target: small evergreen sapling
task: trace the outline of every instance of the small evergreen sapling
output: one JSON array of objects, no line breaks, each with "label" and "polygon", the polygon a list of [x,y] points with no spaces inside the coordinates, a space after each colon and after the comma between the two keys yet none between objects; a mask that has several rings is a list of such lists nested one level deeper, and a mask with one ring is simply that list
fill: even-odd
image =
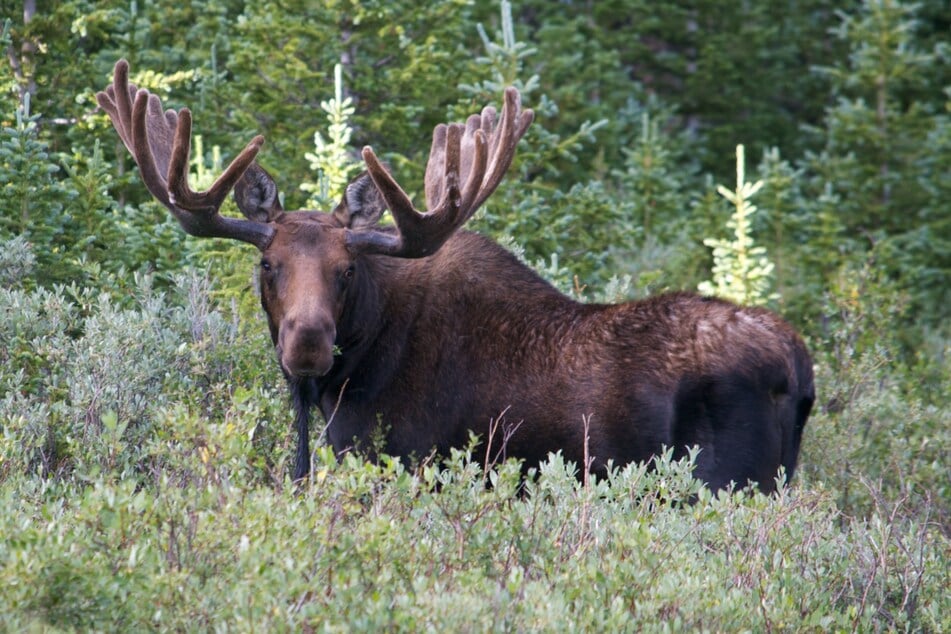
[{"label": "small evergreen sapling", "polygon": [[333,98],[321,103],[321,107],[328,115],[329,126],[327,130],[330,139],[326,140],[319,131],[314,134],[315,151],[306,153],[305,157],[310,163],[310,169],[317,171],[317,183],[305,182],[300,186],[303,191],[312,192],[307,205],[319,209],[331,209],[340,199],[348,182],[360,165],[352,159],[348,150],[352,132],[349,122],[355,111],[350,97],[343,98],[342,68],[339,63],[334,68],[335,86],[335,94]]},{"label": "small evergreen sapling", "polygon": [[41,283],[72,279],[76,272],[67,265],[76,249],[77,237],[74,232],[74,222],[68,203],[76,194],[69,184],[58,177],[61,168],[46,142],[40,136],[38,123],[41,115],[31,113],[30,93],[24,93],[22,104],[16,107],[14,123],[0,129],[0,240],[8,240],[16,236],[23,236],[32,246],[37,258],[36,276]]},{"label": "small evergreen sapling", "polygon": [[733,240],[710,238],[704,239],[704,244],[713,248],[714,265],[712,271],[713,281],[704,281],[697,287],[704,295],[713,295],[742,304],[753,305],[763,305],[779,297],[769,291],[774,265],[768,260],[764,247],[754,245],[751,233],[750,218],[757,208],[748,201],[764,184],[762,180],[753,183],[745,182],[744,165],[745,161],[743,145],[738,145],[736,150],[737,164],[737,187],[733,192],[719,184],[716,190],[736,208],[726,226],[733,230]]}]

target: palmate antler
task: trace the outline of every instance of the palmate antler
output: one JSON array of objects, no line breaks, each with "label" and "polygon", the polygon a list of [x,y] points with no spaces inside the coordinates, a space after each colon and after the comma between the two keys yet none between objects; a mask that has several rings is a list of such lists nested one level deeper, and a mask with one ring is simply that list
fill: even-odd
[{"label": "palmate antler", "polygon": [[[207,191],[197,193],[188,186],[188,167],[192,118],[189,109],[163,111],[160,98],[128,82],[129,65],[122,59],[115,66],[113,83],[97,95],[98,103],[107,112],[120,137],[136,161],[147,189],[172,212],[187,233],[200,237],[222,237],[251,243],[264,251],[270,243],[276,230],[270,222],[282,213],[272,180],[253,162],[265,139],[257,135],[224,171]],[[497,121],[495,108],[486,107],[480,115],[471,115],[465,124],[441,124],[436,126],[425,176],[425,192],[428,211],[418,211],[369,146],[362,151],[369,175],[395,218],[398,233],[366,228],[348,233],[348,245],[357,251],[407,258],[423,257],[433,253],[462,226],[497,187],[511,163],[518,143],[533,120],[533,111],[521,109],[518,90],[507,88],[501,118]],[[240,206],[248,220],[220,216],[219,209],[229,192],[237,186]]]},{"label": "palmate antler", "polygon": [[143,180],[149,191],[172,212],[187,233],[200,237],[222,237],[248,242],[263,250],[270,243],[275,230],[265,223],[222,216],[219,212],[221,204],[253,162],[264,141],[263,136],[256,136],[231,163],[206,192],[196,192],[188,186],[188,170],[191,128],[191,112],[187,109],[163,111],[160,98],[128,82],[129,65],[124,59],[115,64],[113,84],[97,94],[97,101],[109,116],[122,141],[136,160]]},{"label": "palmate antler", "polygon": [[457,230],[462,227],[491,193],[496,189],[511,163],[518,143],[533,120],[533,110],[521,110],[519,92],[510,86],[505,92],[505,99],[501,118],[496,126],[496,110],[491,107],[485,108],[480,115],[471,115],[465,124],[440,124],[434,129],[432,146],[425,174],[425,193],[428,212],[417,211],[407,195],[379,161],[370,146],[365,147],[362,154],[369,173],[394,217],[398,230],[397,234],[374,231],[352,233],[350,243],[363,251],[405,258],[423,257],[432,254]]}]

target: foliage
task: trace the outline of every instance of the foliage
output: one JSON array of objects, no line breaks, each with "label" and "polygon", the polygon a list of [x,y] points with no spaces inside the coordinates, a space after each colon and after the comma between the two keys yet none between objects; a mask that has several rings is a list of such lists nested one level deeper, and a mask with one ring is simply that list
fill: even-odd
[{"label": "foliage", "polygon": [[[228,385],[243,365],[235,324],[210,307],[208,283],[194,276],[178,276],[175,285],[183,296],[174,304],[154,288],[149,276],[136,277],[132,305],[125,308],[107,294],[75,286],[25,291],[16,288],[2,291],[3,321],[0,325],[0,339],[3,343],[0,413],[5,438],[0,470],[59,475],[76,471],[90,476],[103,468],[114,469],[118,475],[129,476],[146,465],[136,464],[126,453],[136,451],[141,440],[153,434],[158,413],[186,393],[203,392],[207,400],[202,406],[212,411],[233,399]],[[254,353],[255,367],[263,361],[258,355],[267,351],[263,341],[256,340],[260,350]]]},{"label": "foliage", "polygon": [[0,252],[0,287],[9,288],[23,284],[35,270],[36,259],[26,240],[23,236],[18,236],[3,244],[4,248]]},{"label": "foliage", "polygon": [[817,70],[830,78],[836,102],[827,109],[821,135],[825,142],[822,157],[814,167],[835,189],[840,198],[838,213],[847,231],[860,235],[877,250],[883,241],[894,254],[884,266],[911,291],[918,318],[934,324],[946,320],[948,303],[947,285],[936,281],[951,274],[951,262],[944,247],[951,241],[946,186],[951,160],[947,142],[949,121],[948,98],[948,44],[930,44],[915,37],[922,26],[917,18],[923,6],[888,0],[866,0],[858,12],[840,14],[840,22],[832,33],[848,47],[847,59],[839,67],[822,66]]},{"label": "foliage", "polygon": [[325,140],[319,131],[314,134],[314,152],[305,154],[311,168],[317,172],[317,183],[304,182],[301,186],[302,190],[311,192],[311,197],[308,203],[309,207],[327,209],[332,208],[342,197],[346,186],[355,170],[359,169],[359,164],[351,160],[348,155],[348,146],[352,132],[348,119],[355,113],[351,97],[343,98],[343,88],[341,74],[341,67],[338,63],[334,69],[334,97],[321,103],[321,107],[328,115],[328,140]]},{"label": "foliage", "polygon": [[773,264],[766,258],[764,247],[754,246],[751,234],[751,217],[757,208],[748,201],[765,183],[761,180],[751,184],[745,180],[745,155],[743,145],[736,147],[736,189],[732,192],[720,184],[717,188],[718,193],[729,201],[736,208],[726,226],[733,229],[734,237],[732,241],[709,238],[703,243],[713,249],[713,281],[703,281],[698,287],[701,293],[715,295],[742,304],[761,305],[777,297],[768,293]]},{"label": "foliage", "polygon": [[[945,0],[867,0],[844,9],[827,0],[742,4],[725,0],[477,3],[464,0],[129,2],[70,0],[42,5],[24,22],[21,3],[2,4],[0,42],[11,65],[0,76],[0,575],[0,630],[644,630],[949,631],[951,384],[951,212],[951,73]],[[291,410],[256,301],[252,246],[187,238],[171,215],[145,192],[130,156],[93,100],[119,57],[130,59],[137,83],[196,116],[190,182],[204,188],[254,133],[268,137],[260,161],[279,180],[287,209],[303,206],[316,175],[305,147],[326,151],[320,171],[341,176],[314,205],[332,206],[362,144],[374,144],[411,195],[418,199],[432,127],[498,102],[504,85],[515,84],[537,116],[507,177],[470,225],[507,245],[566,293],[581,301],[616,301],[738,274],[745,303],[769,298],[804,335],[815,358],[818,397],[793,485],[772,498],[730,491],[714,498],[689,477],[689,465],[661,457],[652,465],[627,465],[600,482],[586,482],[556,455],[524,482],[516,464],[486,465],[467,451],[412,470],[386,456],[376,465],[316,448],[312,477],[292,486]],[[758,158],[756,203],[766,212],[749,216],[752,186],[741,173],[733,197],[735,240],[710,240],[724,234],[722,183],[738,142]],[[760,265],[750,234],[776,267],[769,271]]]},{"label": "foliage", "polygon": [[[907,297],[894,288],[894,283],[876,269],[873,262],[866,262],[853,270],[843,271],[825,299],[828,323],[817,344],[824,353],[816,367],[823,386],[821,408],[813,430],[813,441],[806,450],[806,463],[837,491],[839,507],[848,514],[867,507],[875,495],[886,495],[894,499],[915,495],[938,500],[939,520],[947,524],[951,510],[951,490],[943,457],[951,443],[948,405],[951,394],[947,363],[936,358],[943,367],[925,389],[903,383],[927,375],[925,367],[905,368],[900,354],[902,333],[895,328],[909,308]],[[940,345],[947,346],[947,338]]]},{"label": "foliage", "polygon": [[73,194],[65,183],[53,176],[61,168],[50,158],[47,144],[38,138],[38,114],[30,114],[31,99],[28,92],[23,103],[16,108],[14,126],[4,128],[0,140],[0,181],[4,182],[0,195],[0,207],[3,211],[0,221],[0,237],[7,239],[20,235],[48,247],[40,252],[40,266],[47,275],[53,277],[52,265],[62,260],[65,250],[77,247],[76,242],[87,236],[63,235],[64,228],[69,228],[71,217],[63,211],[66,202]]},{"label": "foliage", "polygon": [[583,122],[579,128],[567,137],[545,130],[545,119],[558,113],[558,106],[545,95],[534,96],[538,78],[521,79],[535,50],[516,38],[509,2],[501,2],[500,43],[489,38],[481,24],[478,30],[487,54],[480,61],[492,70],[491,79],[475,84],[460,84],[461,90],[487,98],[500,94],[506,85],[514,85],[519,88],[523,100],[537,100],[536,121],[529,133],[534,143],[520,155],[520,162],[549,167],[549,172],[526,185],[509,180],[495,197],[501,204],[488,204],[480,212],[473,226],[499,237],[517,242],[528,260],[533,261],[560,257],[576,261],[575,274],[589,282],[612,261],[612,253],[603,245],[630,243],[637,231],[600,182],[577,183],[566,191],[551,184],[550,178],[559,176],[558,164],[564,161],[572,162],[585,145],[594,141],[596,131],[605,125],[607,121]]},{"label": "foliage", "polygon": [[[726,630],[779,628],[940,630],[947,627],[945,539],[930,516],[911,515],[907,501],[877,500],[867,517],[843,516],[824,487],[770,497],[740,493],[712,496],[689,477],[690,462],[659,458],[652,467],[630,466],[586,487],[576,479],[573,467],[554,455],[522,492],[518,466],[509,462],[489,471],[463,451],[443,465],[408,471],[396,460],[370,465],[351,456],[339,463],[322,451],[313,477],[300,487],[248,486],[234,459],[246,451],[241,436],[198,424],[184,412],[176,412],[162,425],[177,444],[155,438],[141,449],[153,462],[144,488],[129,480],[97,477],[86,485],[12,478],[21,494],[4,496],[0,566],[5,629],[42,627],[195,629],[297,629],[400,630],[441,629],[626,630],[665,631],[670,628],[709,627]],[[696,496],[692,505],[671,503],[686,496]]]}]

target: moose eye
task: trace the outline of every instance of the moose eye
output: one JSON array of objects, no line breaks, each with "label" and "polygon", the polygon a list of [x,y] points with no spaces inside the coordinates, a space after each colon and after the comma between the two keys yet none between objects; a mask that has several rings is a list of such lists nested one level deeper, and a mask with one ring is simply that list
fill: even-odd
[{"label": "moose eye", "polygon": [[260,263],[260,265],[261,269],[265,272],[270,272],[272,268],[270,262],[264,259],[262,259]]},{"label": "moose eye", "polygon": [[344,280],[349,280],[353,278],[354,274],[354,268],[352,265],[343,271],[343,272],[342,276]]}]

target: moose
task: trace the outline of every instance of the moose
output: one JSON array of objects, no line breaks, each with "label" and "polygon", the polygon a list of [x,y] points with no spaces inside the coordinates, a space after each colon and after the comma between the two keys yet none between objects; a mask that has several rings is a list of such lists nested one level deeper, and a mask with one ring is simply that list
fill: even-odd
[{"label": "moose", "polygon": [[[192,236],[226,238],[250,243],[260,249],[260,294],[278,361],[291,393],[298,439],[294,477],[299,480],[310,472],[309,426],[311,409],[318,406],[328,424],[326,435],[335,452],[380,450],[407,460],[447,454],[452,448],[467,446],[473,433],[482,447],[534,466],[555,451],[594,474],[634,461],[647,461],[667,447],[678,457],[699,446],[694,474],[712,489],[751,484],[772,492],[780,466],[791,479],[795,469],[803,430],[814,400],[812,363],[804,343],[792,327],[772,312],[681,291],[620,304],[584,304],[567,298],[497,243],[461,228],[498,186],[533,118],[514,87],[506,88],[501,113],[488,106],[462,123],[436,125],[424,177],[425,211],[419,210],[368,145],[361,152],[367,170],[351,182],[333,211],[284,211],[274,179],[255,161],[265,139],[256,135],[205,192],[189,189],[188,170],[192,121],[189,109],[164,110],[158,97],[129,83],[129,64],[122,59],[115,65],[113,83],[96,97],[137,164],[145,186]],[[220,206],[231,191],[244,219],[220,215]],[[377,224],[388,208],[395,224]]]}]

